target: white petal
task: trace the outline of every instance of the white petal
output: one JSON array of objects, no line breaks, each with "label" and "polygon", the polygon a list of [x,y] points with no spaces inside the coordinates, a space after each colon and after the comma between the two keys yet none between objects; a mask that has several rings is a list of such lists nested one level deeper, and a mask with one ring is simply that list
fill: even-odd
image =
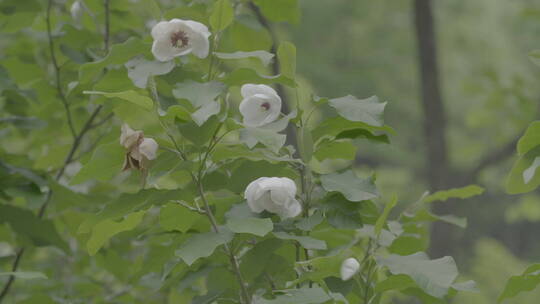
[{"label": "white petal", "polygon": [[136,131],[130,128],[128,124],[123,124],[121,128],[120,143],[123,146],[127,149],[129,149],[135,145],[143,134],[143,132],[141,131]]},{"label": "white petal", "polygon": [[270,113],[270,110],[266,110],[262,105],[264,102],[270,102],[258,95],[257,96],[253,96],[243,99],[239,107],[240,112],[243,117],[243,122],[246,126],[251,127],[258,127],[264,125],[267,118]]},{"label": "white petal", "polygon": [[197,33],[194,35],[189,37],[191,41],[189,43],[192,49],[193,54],[198,57],[201,58],[205,58],[208,56],[209,50],[209,43],[208,36],[206,36],[201,33]]},{"label": "white petal", "polygon": [[342,262],[340,273],[341,279],[344,281],[348,280],[354,276],[359,270],[360,266],[359,262],[354,258],[348,258]]},{"label": "white petal", "polygon": [[281,178],[280,179],[284,187],[292,197],[296,196],[297,188],[295,182],[289,178],[285,177]]},{"label": "white petal", "polygon": [[176,49],[172,46],[170,42],[166,40],[155,40],[152,45],[152,52],[153,54],[156,59],[163,62],[172,60],[176,55]]},{"label": "white petal", "polygon": [[153,26],[153,27],[151,31],[152,38],[155,40],[168,40],[169,38],[170,33],[172,30],[173,25],[170,22],[166,21],[162,21]]},{"label": "white petal", "polygon": [[196,32],[200,33],[203,36],[207,38],[212,34],[209,31],[207,26],[201,23],[195,21],[189,20],[183,21]]},{"label": "white petal", "polygon": [[156,153],[158,148],[158,144],[157,143],[154,139],[150,138],[144,138],[144,139],[139,146],[139,152],[149,160],[152,160],[156,158]]},{"label": "white petal", "polygon": [[258,179],[253,181],[247,186],[245,191],[244,196],[247,201],[248,205],[253,212],[259,213],[263,211],[264,207],[256,200],[255,196],[260,187],[259,185],[260,181],[266,179],[266,177],[262,177]]},{"label": "white petal", "polygon": [[295,217],[299,215],[301,213],[302,209],[300,202],[299,203],[296,199],[292,199],[286,207],[282,213],[281,218],[282,216],[282,219]]},{"label": "white petal", "polygon": [[277,93],[274,89],[269,86],[261,84],[260,85],[254,84],[244,84],[241,88],[241,94],[243,98],[246,98],[252,96],[256,94],[261,94],[271,96],[275,96],[279,97]]}]

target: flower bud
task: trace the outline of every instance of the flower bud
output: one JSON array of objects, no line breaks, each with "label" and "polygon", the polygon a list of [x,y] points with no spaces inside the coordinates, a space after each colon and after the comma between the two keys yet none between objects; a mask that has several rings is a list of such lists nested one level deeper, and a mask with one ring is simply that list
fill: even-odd
[{"label": "flower bud", "polygon": [[346,281],[350,279],[359,271],[360,265],[358,261],[354,258],[348,258],[342,262],[340,272],[341,280]]}]

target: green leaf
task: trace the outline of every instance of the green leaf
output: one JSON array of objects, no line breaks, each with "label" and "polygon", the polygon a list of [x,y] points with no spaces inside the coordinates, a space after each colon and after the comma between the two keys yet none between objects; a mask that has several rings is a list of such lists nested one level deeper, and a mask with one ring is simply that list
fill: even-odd
[{"label": "green leaf", "polygon": [[128,72],[128,76],[136,87],[143,89],[147,88],[148,78],[153,76],[162,75],[169,73],[175,66],[174,60],[168,61],[167,62],[151,61],[146,60],[144,57],[137,57],[125,63],[125,67],[127,68]]},{"label": "green leaf", "polygon": [[375,287],[375,292],[380,293],[391,290],[401,290],[416,287],[416,283],[407,275],[392,275],[382,281],[377,283]]},{"label": "green leaf", "polygon": [[185,241],[180,248],[174,253],[185,261],[184,262],[190,267],[197,259],[210,256],[218,246],[222,245],[231,241],[234,235],[230,230],[221,228],[219,233],[211,232],[195,234]]},{"label": "green leaf", "polygon": [[303,247],[307,249],[321,250],[325,250],[327,249],[326,242],[321,240],[315,239],[311,237],[305,236],[298,236],[289,234],[285,232],[274,232],[274,234],[277,238],[285,240],[290,240],[297,241]]},{"label": "green leaf", "polygon": [[225,88],[223,84],[219,82],[215,81],[201,83],[190,80],[181,83],[177,83],[175,87],[172,92],[175,97],[179,99],[185,99],[189,101],[196,109],[204,105],[213,101],[222,93]]},{"label": "green leaf", "polygon": [[17,207],[3,204],[0,204],[0,224],[8,223],[15,232],[22,237],[26,237],[36,246],[46,246],[53,245],[67,252],[70,250],[57,231],[52,221],[38,218],[32,211]]},{"label": "green leaf", "polygon": [[216,116],[211,116],[203,125],[199,126],[194,122],[190,121],[185,123],[176,123],[176,126],[182,135],[184,137],[193,143],[198,146],[202,146],[208,142],[212,137],[219,123],[219,121]]},{"label": "green leaf", "polygon": [[210,17],[210,24],[214,32],[225,30],[223,29],[230,25],[234,18],[234,11],[232,6],[229,0],[219,0],[214,3]]},{"label": "green leaf", "polygon": [[240,68],[226,74],[222,79],[224,83],[230,86],[240,86],[244,84],[250,83],[265,84],[270,85],[275,83],[279,83],[291,87],[296,87],[296,84],[294,80],[284,75],[279,75],[271,76],[261,75],[253,69],[245,68]]},{"label": "green leaf", "polygon": [[273,230],[273,225],[272,221],[268,218],[257,218],[249,217],[247,218],[231,218],[227,221],[226,226],[232,231],[236,233],[245,233],[252,234],[263,237],[268,233]]},{"label": "green leaf", "polygon": [[193,211],[189,210],[177,203],[170,203],[163,206],[160,210],[159,223],[162,228],[168,231],[172,231],[176,230],[184,233],[188,231],[201,217],[201,216]]},{"label": "green leaf", "polygon": [[540,146],[536,146],[534,149],[529,150],[517,160],[511,170],[506,182],[506,191],[511,194],[516,194],[530,192],[540,186],[540,174],[536,174],[537,170],[535,162],[537,162],[537,158],[540,157]]},{"label": "green leaf", "polygon": [[5,276],[14,276],[18,279],[48,279],[48,277],[44,274],[40,272],[31,272],[17,271],[15,272],[0,272],[0,277]]},{"label": "green leaf", "polygon": [[250,58],[258,58],[261,62],[265,66],[269,65],[274,57],[274,54],[271,53],[266,51],[260,50],[256,50],[258,51],[254,51],[248,52],[239,51],[232,53],[226,53],[214,52],[215,56],[221,59],[228,60],[236,60]]},{"label": "green leaf", "polygon": [[537,169],[540,167],[540,156],[537,156],[530,167],[523,171],[523,179],[525,184],[529,183],[533,178],[536,174]]},{"label": "green leaf", "polygon": [[93,179],[101,181],[107,181],[120,172],[122,167],[125,155],[125,150],[117,141],[98,146],[95,150],[91,158],[71,180],[71,184],[78,184]]},{"label": "green leaf", "polygon": [[319,160],[322,161],[326,159],[344,159],[351,160],[355,158],[356,156],[357,147],[349,141],[326,140],[321,142],[318,147],[315,153],[315,157]]},{"label": "green leaf", "polygon": [[99,213],[90,215],[83,221],[79,227],[78,233],[89,233],[96,224],[106,219],[111,219],[111,220],[120,218],[127,214],[146,209],[153,205],[159,205],[164,204],[172,200],[180,200],[189,201],[193,199],[192,194],[184,189],[180,190],[163,190],[150,189],[146,190],[142,190],[136,193],[125,193],[107,202],[104,208]]},{"label": "green leaf", "polygon": [[108,55],[104,58],[100,60],[82,65],[79,70],[79,81],[82,83],[87,83],[91,81],[99,75],[103,69],[109,65],[118,65],[123,64],[131,58],[141,54],[150,49],[148,45],[144,43],[138,38],[131,38],[123,43],[113,45]]},{"label": "green leaf", "polygon": [[484,188],[476,185],[469,185],[464,187],[451,189],[447,190],[439,191],[425,197],[423,201],[426,203],[430,203],[436,201],[445,201],[451,198],[455,198],[464,199],[476,196],[481,194],[484,192]]},{"label": "green leaf", "polygon": [[286,42],[281,42],[277,51],[277,55],[279,60],[281,74],[291,79],[295,79],[296,73],[296,47],[292,43],[284,41]]},{"label": "green leaf", "polygon": [[372,137],[376,137],[375,133],[378,132],[394,133],[393,129],[387,126],[378,127],[376,126],[371,126],[365,123],[361,122],[355,122],[345,119],[339,116],[337,117],[333,117],[325,120],[321,123],[317,125],[313,131],[313,137],[316,143],[320,138],[331,137],[340,137],[344,133],[348,135],[352,135],[352,133],[345,133],[346,132],[366,132]]},{"label": "green leaf", "polygon": [[403,214],[403,222],[426,222],[441,221],[449,223],[457,226],[462,228],[466,228],[467,224],[467,219],[465,218],[457,217],[453,215],[443,215],[441,216],[433,214],[426,209],[421,209],[413,215]]},{"label": "green leaf", "polygon": [[243,142],[251,149],[257,145],[257,143],[261,143],[275,153],[278,154],[279,150],[282,148],[286,141],[286,135],[278,133],[274,131],[261,128],[246,128],[241,130],[240,131],[240,140]]},{"label": "green leaf", "polygon": [[272,21],[277,22],[288,22],[293,24],[297,24],[300,19],[300,9],[299,5],[298,0],[255,0],[255,2],[260,9],[263,15]]},{"label": "green leaf", "polygon": [[375,226],[375,235],[378,236],[380,235],[381,231],[387,220],[389,214],[392,209],[396,206],[397,202],[397,196],[394,195],[391,201],[386,204],[382,214],[381,215],[377,220]]},{"label": "green leaf", "polygon": [[519,140],[517,146],[518,155],[522,156],[540,144],[540,121],[536,121],[531,123],[527,129],[524,134]]},{"label": "green leaf", "polygon": [[342,193],[349,201],[356,202],[373,199],[379,196],[379,194],[372,180],[370,179],[363,179],[356,176],[350,169],[342,173],[335,173],[323,175],[320,177],[323,188],[329,192],[336,191]]},{"label": "green leaf", "polygon": [[191,115],[191,116],[193,120],[199,127],[203,125],[210,117],[219,113],[221,108],[221,106],[219,102],[213,101],[211,102],[206,104],[201,107],[195,112]]},{"label": "green leaf", "polygon": [[454,261],[451,257],[445,257],[431,261],[425,253],[422,252],[407,256],[391,255],[385,258],[377,257],[377,263],[381,266],[387,267],[392,274],[397,275],[403,274],[408,276],[415,281],[418,286],[429,295],[439,298],[444,297],[447,293],[452,284],[458,275],[458,271]]},{"label": "green leaf", "polygon": [[93,227],[91,235],[86,245],[88,253],[91,255],[95,255],[104,244],[111,238],[115,235],[122,232],[131,230],[138,226],[146,212],[145,210],[137,212],[126,215],[124,219],[118,222],[110,219],[105,220],[98,223]]},{"label": "green leaf", "polygon": [[315,211],[313,214],[306,218],[303,218],[295,224],[296,227],[304,231],[312,231],[315,227],[323,222],[324,218],[323,212]]},{"label": "green leaf", "polygon": [[336,109],[341,116],[351,121],[362,122],[372,126],[381,127],[384,125],[383,120],[383,115],[386,102],[380,102],[377,96],[372,96],[365,99],[358,99],[351,95],[343,97],[329,100],[329,104]]},{"label": "green leaf", "polygon": [[269,300],[262,298],[255,299],[257,304],[311,304],[324,303],[333,299],[321,287],[317,286],[309,287],[305,286],[298,289],[290,289],[285,291],[285,294],[276,296],[275,299]]},{"label": "green leaf", "polygon": [[498,299],[499,303],[506,299],[514,297],[522,292],[535,290],[540,283],[540,264],[533,264],[524,271],[522,275],[513,276],[508,280],[504,289]]},{"label": "green leaf", "polygon": [[82,93],[87,94],[102,95],[109,98],[119,98],[126,101],[130,102],[143,108],[146,110],[153,110],[153,103],[152,99],[137,92],[133,90],[126,90],[128,91],[116,92],[112,92],[90,91],[85,91]]}]

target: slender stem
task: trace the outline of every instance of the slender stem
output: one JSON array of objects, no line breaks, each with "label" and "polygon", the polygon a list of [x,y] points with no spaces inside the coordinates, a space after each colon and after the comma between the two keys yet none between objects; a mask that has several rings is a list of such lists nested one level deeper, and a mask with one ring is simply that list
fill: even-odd
[{"label": "slender stem", "polygon": [[48,42],[51,59],[54,68],[55,76],[55,82],[57,93],[65,109],[67,117],[68,125],[71,133],[74,138],[76,137],[76,133],[72,118],[70,107],[66,97],[63,91],[61,83],[61,79],[60,68],[57,61],[54,43],[52,36],[51,16],[51,12],[53,0],[49,0],[48,2],[46,14],[46,21]]},{"label": "slender stem", "polygon": [[104,0],[105,18],[105,22],[104,41],[104,47],[105,53],[107,53],[109,49],[110,33],[110,0]]}]

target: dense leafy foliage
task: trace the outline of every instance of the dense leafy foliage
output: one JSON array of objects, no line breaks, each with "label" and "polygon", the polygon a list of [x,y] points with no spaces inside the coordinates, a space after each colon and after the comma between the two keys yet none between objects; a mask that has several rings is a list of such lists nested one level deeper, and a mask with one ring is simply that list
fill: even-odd
[{"label": "dense leafy foliage", "polygon": [[[35,1],[3,1],[0,6],[7,38],[0,64],[1,115],[0,184],[0,235],[2,301],[112,303],[383,303],[399,293],[416,297],[424,303],[444,303],[459,292],[475,290],[473,282],[458,279],[458,269],[452,257],[431,259],[426,253],[428,224],[439,220],[465,227],[465,219],[430,212],[431,202],[479,195],[483,189],[473,186],[434,193],[411,203],[382,199],[375,174],[353,167],[358,147],[370,144],[388,144],[394,131],[382,119],[387,104],[375,96],[326,98],[315,96],[297,80],[295,44],[277,41],[268,30],[269,22],[301,22],[297,0],[209,1],[158,2],[153,0],[127,1]],[[159,21],[177,18],[199,22],[209,28],[209,54],[183,53],[168,61],[155,60],[153,26]],[[277,118],[255,126],[245,123],[246,114],[239,110],[246,85],[270,85],[270,92],[253,94],[267,111],[275,105],[263,102],[276,92],[283,112]],[[259,185],[269,193],[258,195],[266,211],[254,210],[245,188],[260,177],[281,177],[295,185]],[[526,163],[515,170],[533,184],[537,165],[530,160],[535,150],[534,133],[520,143]],[[342,276],[343,261],[353,257],[359,264],[351,279]],[[144,153],[144,138],[152,138],[160,146],[156,156]],[[294,201],[300,202],[301,212],[278,213],[281,207]],[[174,31],[172,50],[189,39]],[[331,115],[317,122],[313,112],[322,109]],[[133,134],[119,128],[125,123],[141,133]]]}]

